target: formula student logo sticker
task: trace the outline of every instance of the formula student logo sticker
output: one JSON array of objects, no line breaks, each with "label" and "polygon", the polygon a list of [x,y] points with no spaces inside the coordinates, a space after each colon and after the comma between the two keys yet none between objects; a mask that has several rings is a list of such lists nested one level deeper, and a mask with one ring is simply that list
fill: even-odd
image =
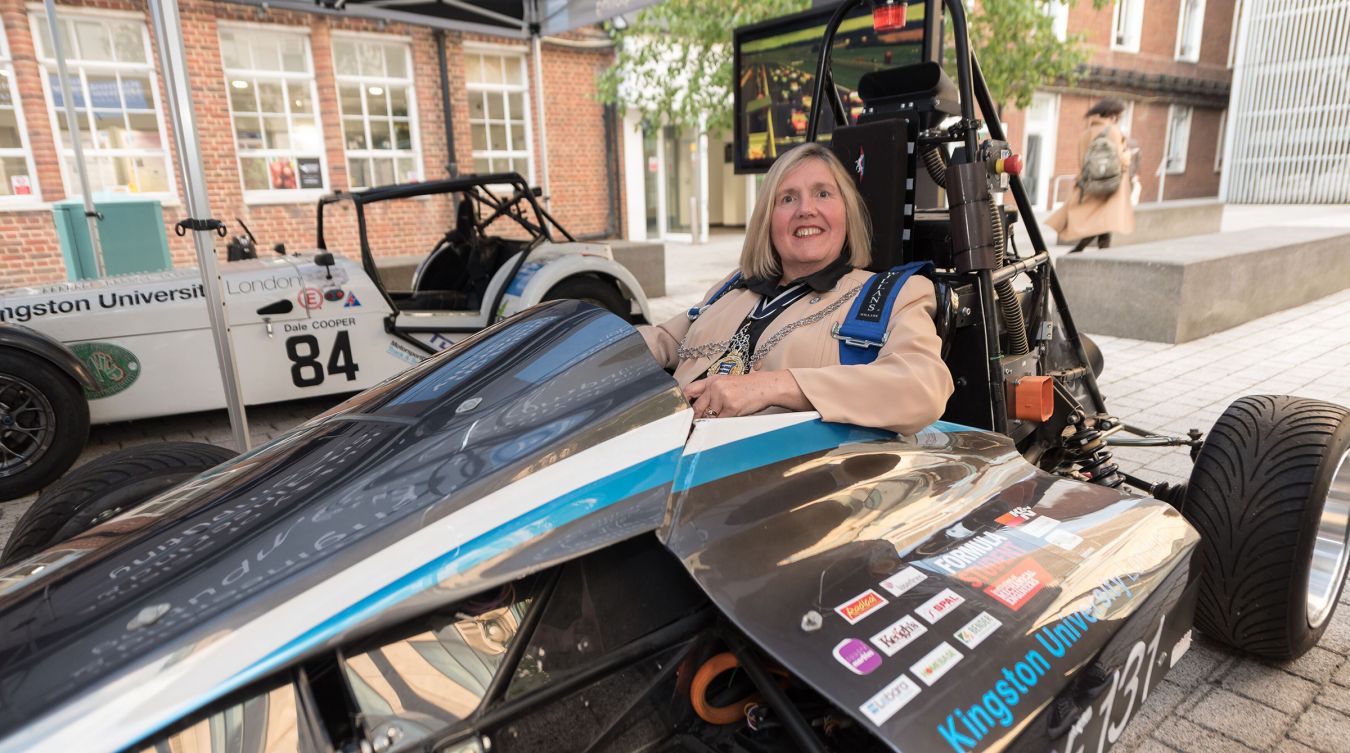
[{"label": "formula student logo sticker", "polygon": [[1041,565],[1028,556],[1019,562],[1003,576],[985,589],[986,593],[1014,611],[1018,610],[1050,581],[1051,577]]},{"label": "formula student logo sticker", "polygon": [[916,611],[921,617],[930,624],[934,624],[948,614],[965,601],[965,599],[950,589],[945,589],[920,606]]},{"label": "formula student logo sticker", "polygon": [[933,685],[963,658],[963,655],[948,643],[944,642],[911,666],[911,671],[929,687]]},{"label": "formula student logo sticker", "polygon": [[972,649],[976,647],[1001,626],[1001,622],[987,612],[981,612],[978,616],[954,633],[954,638],[960,642],[968,648]]},{"label": "formula student logo sticker", "polygon": [[902,674],[859,707],[860,712],[876,725],[880,726],[890,719],[911,700],[921,692],[921,688],[906,675]]},{"label": "formula student logo sticker", "polygon": [[911,566],[909,566],[899,572],[882,581],[880,586],[893,596],[900,596],[923,581],[926,577],[922,572]]},{"label": "formula student logo sticker", "polygon": [[70,345],[71,349],[80,360],[90,369],[98,386],[96,390],[84,390],[88,399],[101,399],[123,392],[134,384],[141,372],[141,366],[136,356],[130,351],[118,345],[104,342],[87,342]]},{"label": "formula student logo sticker", "polygon": [[869,674],[881,666],[882,660],[872,648],[858,639],[850,638],[842,641],[834,648],[833,655],[838,661],[855,674],[862,675]]},{"label": "formula student logo sticker", "polygon": [[1037,515],[1031,508],[1024,506],[1019,506],[1000,516],[995,519],[996,522],[1007,527],[1016,527],[1028,522],[1037,517]]},{"label": "formula student logo sticker", "polygon": [[871,643],[888,656],[893,656],[920,635],[928,631],[920,622],[910,615],[906,615],[870,638]]},{"label": "formula student logo sticker", "polygon": [[887,600],[882,597],[873,589],[869,589],[848,601],[836,607],[835,611],[851,625],[856,624],[874,611],[887,604]]}]

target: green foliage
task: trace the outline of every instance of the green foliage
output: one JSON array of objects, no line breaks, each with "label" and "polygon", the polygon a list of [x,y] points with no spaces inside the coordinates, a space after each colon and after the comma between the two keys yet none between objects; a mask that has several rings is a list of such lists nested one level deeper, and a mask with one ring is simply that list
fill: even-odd
[{"label": "green foliage", "polygon": [[[639,110],[647,122],[693,128],[703,125],[710,133],[730,128],[732,121],[732,32],[736,27],[808,9],[811,0],[664,0],[639,12],[624,30],[609,27],[618,45],[615,65],[604,72],[599,80],[599,97],[603,102]],[[1028,107],[1035,89],[1056,81],[1073,82],[1077,67],[1087,60],[1088,53],[1079,34],[1062,41],[1055,36],[1047,6],[1051,0],[975,0],[968,16],[971,40],[994,99],[1001,106]],[[1103,8],[1109,0],[1091,0],[1095,8]],[[949,23],[947,52],[952,50]]]},{"label": "green foliage", "polygon": [[[1081,34],[1071,34],[1061,42],[1053,32],[1053,19],[1048,12],[1049,0],[978,0],[968,15],[969,32],[972,45],[995,103],[1002,107],[1013,105],[1023,110],[1030,105],[1035,90],[1051,83],[1062,82],[1071,85],[1075,79],[1077,68],[1087,60],[1089,53]],[[1106,5],[1107,0],[1091,0],[1097,10]],[[944,47],[950,52],[953,46],[949,43]],[[1068,0],[1071,7],[1075,0]]]},{"label": "green foliage", "polygon": [[648,122],[686,127],[699,128],[701,115],[707,113],[706,128],[712,132],[730,128],[732,121],[732,32],[736,27],[810,8],[810,0],[665,0],[639,11],[625,30],[610,29],[619,45],[615,65],[603,73],[599,81],[600,101],[638,109]]}]

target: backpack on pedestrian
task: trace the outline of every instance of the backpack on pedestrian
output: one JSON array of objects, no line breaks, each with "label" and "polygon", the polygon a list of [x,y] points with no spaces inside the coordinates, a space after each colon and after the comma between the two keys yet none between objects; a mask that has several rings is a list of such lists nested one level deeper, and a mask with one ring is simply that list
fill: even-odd
[{"label": "backpack on pedestrian", "polygon": [[1109,135],[1112,127],[1108,126],[1090,141],[1084,157],[1077,182],[1081,198],[1092,197],[1104,198],[1113,195],[1120,187],[1123,175],[1118,148]]}]

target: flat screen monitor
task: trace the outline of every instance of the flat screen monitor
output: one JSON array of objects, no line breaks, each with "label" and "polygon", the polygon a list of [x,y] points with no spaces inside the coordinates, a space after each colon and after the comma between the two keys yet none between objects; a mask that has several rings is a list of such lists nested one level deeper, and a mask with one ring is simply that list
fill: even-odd
[{"label": "flat screen monitor", "polygon": [[[835,8],[823,7],[734,30],[734,164],[736,173],[766,172],[779,153],[805,141],[818,60],[825,27]],[[903,29],[879,35],[873,28],[870,5],[864,3],[843,21],[834,39],[832,55],[834,82],[848,111],[849,123],[855,122],[863,104],[856,91],[859,80],[864,73],[915,63],[926,59],[926,10],[937,5],[926,0],[910,0]],[[828,141],[835,122],[828,102],[820,120],[818,141]]]}]

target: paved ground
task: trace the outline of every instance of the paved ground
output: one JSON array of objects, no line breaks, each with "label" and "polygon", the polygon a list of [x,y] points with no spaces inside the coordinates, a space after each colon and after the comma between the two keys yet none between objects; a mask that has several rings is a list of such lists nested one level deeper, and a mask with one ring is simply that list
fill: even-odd
[{"label": "paved ground", "polygon": [[[1350,294],[1350,290],[1186,344],[1169,345],[1109,337],[1097,338],[1107,362],[1101,385],[1112,410],[1136,425],[1181,434],[1191,427],[1207,430],[1229,402],[1239,395],[1261,393],[1295,394],[1350,405]],[[1234,656],[1202,638],[1149,698],[1114,750],[1144,753],[1244,753],[1251,751],[1350,753],[1350,595],[1343,595],[1341,608],[1319,646],[1295,663],[1275,664]],[[715,235],[707,245],[668,244],[668,296],[651,302],[657,321],[685,310],[737,262],[740,235]],[[230,432],[224,411],[96,427],[81,463],[120,448],[157,440],[186,439],[228,444]],[[1229,207],[1225,230],[1276,224],[1350,225],[1350,211],[1343,207],[1267,208]],[[1185,451],[1166,449],[1119,450],[1115,455],[1125,470],[1152,479],[1182,482],[1190,471]],[[337,402],[326,398],[251,409],[249,414],[254,441],[263,442]],[[0,505],[0,543],[4,542],[32,497]]]}]

